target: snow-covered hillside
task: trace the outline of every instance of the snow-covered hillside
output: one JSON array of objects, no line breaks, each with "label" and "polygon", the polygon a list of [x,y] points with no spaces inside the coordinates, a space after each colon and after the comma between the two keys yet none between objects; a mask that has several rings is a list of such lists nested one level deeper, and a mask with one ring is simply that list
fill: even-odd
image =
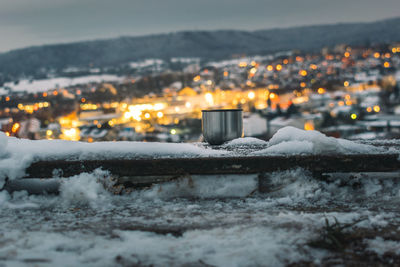
[{"label": "snow-covered hillside", "polygon": [[69,78],[63,77],[47,79],[29,81],[31,80],[21,80],[16,84],[11,82],[3,84],[3,87],[0,87],[0,95],[4,95],[8,93],[8,88],[13,92],[20,92],[37,93],[46,91],[54,89],[64,88],[69,86],[73,86],[83,84],[95,83],[108,82],[122,82],[124,78],[113,75],[103,74],[105,75],[93,75],[85,76],[74,78]]}]

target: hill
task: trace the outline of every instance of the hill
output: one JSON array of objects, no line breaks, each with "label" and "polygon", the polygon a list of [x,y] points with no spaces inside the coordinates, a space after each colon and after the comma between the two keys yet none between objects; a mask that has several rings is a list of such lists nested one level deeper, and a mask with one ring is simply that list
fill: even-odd
[{"label": "hill", "polygon": [[229,57],[234,54],[245,54],[249,55],[270,53],[280,51],[296,49],[307,51],[319,49],[325,46],[331,47],[337,44],[344,43],[352,45],[362,45],[370,43],[384,43],[396,41],[400,41],[400,17],[369,23],[353,23],[286,28],[251,31],[228,30],[208,31],[187,31],[165,34],[152,35],[137,37],[124,37],[109,39],[62,44],[47,45],[31,47],[15,50],[0,54],[0,75],[12,77],[17,77],[23,74],[28,75],[34,75],[49,69],[60,70],[69,67],[86,67],[90,66],[97,67],[120,66],[126,63],[147,58],[155,58],[168,59],[172,57],[197,57],[209,59],[216,59]]}]

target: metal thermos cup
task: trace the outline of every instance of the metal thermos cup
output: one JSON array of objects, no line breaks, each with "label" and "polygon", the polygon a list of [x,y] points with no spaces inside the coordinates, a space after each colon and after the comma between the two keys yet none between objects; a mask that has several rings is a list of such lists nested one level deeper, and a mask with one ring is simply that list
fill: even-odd
[{"label": "metal thermos cup", "polygon": [[242,109],[217,109],[213,110],[202,110],[202,130],[205,141],[212,145],[219,145],[223,143],[243,136],[243,128]]}]

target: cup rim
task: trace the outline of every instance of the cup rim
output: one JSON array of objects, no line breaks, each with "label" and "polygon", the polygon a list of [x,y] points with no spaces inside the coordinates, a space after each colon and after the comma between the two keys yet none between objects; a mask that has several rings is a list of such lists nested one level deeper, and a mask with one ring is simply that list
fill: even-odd
[{"label": "cup rim", "polygon": [[218,112],[233,111],[243,111],[243,109],[210,109],[208,110],[202,110],[202,112]]}]

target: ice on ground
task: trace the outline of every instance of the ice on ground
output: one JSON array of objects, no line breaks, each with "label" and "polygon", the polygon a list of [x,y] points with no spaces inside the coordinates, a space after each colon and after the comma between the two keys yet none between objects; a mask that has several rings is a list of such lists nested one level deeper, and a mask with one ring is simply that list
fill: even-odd
[{"label": "ice on ground", "polygon": [[289,126],[281,129],[270,139],[268,148],[260,151],[254,152],[254,154],[325,154],[348,153],[373,153],[382,152],[382,150],[376,147],[368,145],[360,144],[347,140],[329,137],[317,131],[307,131]]}]

